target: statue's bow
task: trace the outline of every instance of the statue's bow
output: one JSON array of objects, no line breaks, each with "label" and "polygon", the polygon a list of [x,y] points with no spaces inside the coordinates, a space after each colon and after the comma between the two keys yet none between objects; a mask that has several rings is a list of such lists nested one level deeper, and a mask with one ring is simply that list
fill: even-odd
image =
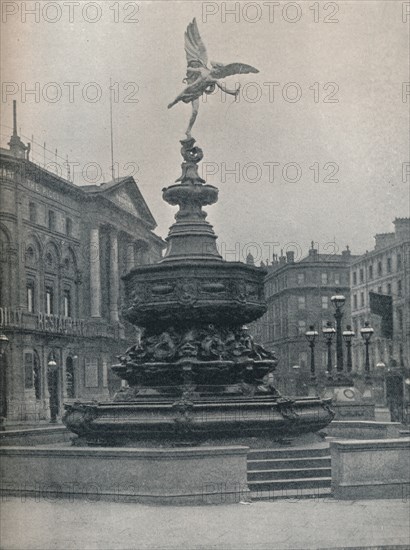
[{"label": "statue's bow", "polygon": [[186,133],[187,137],[191,137],[191,131],[197,116],[199,107],[199,97],[205,93],[208,94],[212,93],[217,86],[225,93],[237,96],[240,90],[240,86],[235,90],[229,90],[224,85],[219,83],[218,80],[232,75],[250,73],[259,73],[257,69],[249,65],[241,63],[231,63],[227,65],[220,63],[211,62],[211,69],[207,67],[208,61],[207,52],[204,44],[200,36],[195,17],[192,22],[189,24],[185,33],[185,48],[187,60],[187,73],[184,82],[188,84],[181,94],[179,94],[173,102],[167,106],[170,108],[180,101],[187,103],[191,102],[192,106],[192,113]]}]

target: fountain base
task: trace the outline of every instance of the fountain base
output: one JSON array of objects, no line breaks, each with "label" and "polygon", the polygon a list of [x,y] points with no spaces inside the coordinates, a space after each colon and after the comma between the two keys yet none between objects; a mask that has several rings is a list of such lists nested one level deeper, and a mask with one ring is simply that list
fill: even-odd
[{"label": "fountain base", "polygon": [[246,444],[246,438],[260,438],[270,441],[278,440],[308,432],[315,432],[325,427],[332,419],[334,414],[330,407],[330,400],[322,400],[318,398],[309,398],[293,400],[268,396],[236,397],[220,399],[203,398],[195,400],[183,394],[180,398],[163,398],[141,397],[135,402],[77,403],[66,405],[64,422],[70,430],[80,436],[81,440],[90,445],[117,446],[140,445],[150,441],[168,445],[198,445],[204,442],[216,444],[219,442],[232,443],[239,440]]}]

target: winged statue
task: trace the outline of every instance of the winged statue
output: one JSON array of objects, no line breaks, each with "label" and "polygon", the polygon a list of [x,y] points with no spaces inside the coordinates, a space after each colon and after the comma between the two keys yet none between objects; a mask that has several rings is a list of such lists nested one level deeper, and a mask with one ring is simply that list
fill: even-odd
[{"label": "winged statue", "polygon": [[197,117],[199,108],[199,98],[204,94],[210,94],[214,92],[216,86],[220,88],[224,93],[237,96],[240,90],[240,86],[234,90],[227,89],[223,84],[217,81],[236,74],[258,73],[257,69],[249,65],[241,63],[232,63],[225,65],[221,63],[211,62],[211,69],[208,68],[208,58],[205,46],[200,36],[195,17],[189,24],[185,33],[185,48],[187,60],[187,70],[186,77],[183,81],[188,86],[167,106],[170,108],[181,101],[185,103],[191,102],[192,106],[192,113],[186,133],[187,138],[191,138],[191,131]]}]

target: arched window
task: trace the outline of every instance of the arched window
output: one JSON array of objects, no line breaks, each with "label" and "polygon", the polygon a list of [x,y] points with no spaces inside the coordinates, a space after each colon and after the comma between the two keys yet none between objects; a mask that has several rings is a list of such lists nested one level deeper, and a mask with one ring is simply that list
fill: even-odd
[{"label": "arched window", "polygon": [[36,399],[41,399],[41,367],[38,353],[34,350],[30,350],[24,352],[24,364],[25,386],[26,389],[34,389]]},{"label": "arched window", "polygon": [[32,246],[28,246],[26,250],[25,261],[26,259],[26,264],[31,265],[31,266],[35,263],[36,257],[34,249]]},{"label": "arched window", "polygon": [[51,269],[52,269],[54,265],[54,261],[53,256],[49,251],[46,255],[45,259],[46,261],[46,266]]},{"label": "arched window", "polygon": [[66,394],[68,398],[74,398],[75,396],[75,378],[74,363],[73,359],[70,355],[66,360]]}]

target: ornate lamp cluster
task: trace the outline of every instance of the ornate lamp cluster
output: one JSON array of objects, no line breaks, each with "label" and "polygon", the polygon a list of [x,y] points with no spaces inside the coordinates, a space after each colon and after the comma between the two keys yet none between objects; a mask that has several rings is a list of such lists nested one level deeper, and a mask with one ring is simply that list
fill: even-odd
[{"label": "ornate lamp cluster", "polygon": [[[335,334],[336,336],[336,381],[341,382],[349,380],[352,369],[352,341],[355,335],[351,325],[347,325],[346,330],[342,331],[343,308],[345,301],[345,295],[337,294],[331,297],[331,301],[335,308],[336,330],[328,320],[326,326],[322,331],[327,348],[327,375],[329,380],[333,380],[332,371],[332,345]],[[365,347],[366,352],[365,361],[365,378],[366,382],[370,382],[370,371],[369,348],[371,338],[374,331],[366,320],[364,327],[360,331]],[[315,359],[314,352],[315,344],[319,334],[315,329],[314,325],[310,325],[309,329],[305,334],[305,336],[311,351],[311,358],[310,369],[312,382],[316,382]],[[347,362],[346,369],[347,377],[344,373],[343,339],[347,349]]]}]

